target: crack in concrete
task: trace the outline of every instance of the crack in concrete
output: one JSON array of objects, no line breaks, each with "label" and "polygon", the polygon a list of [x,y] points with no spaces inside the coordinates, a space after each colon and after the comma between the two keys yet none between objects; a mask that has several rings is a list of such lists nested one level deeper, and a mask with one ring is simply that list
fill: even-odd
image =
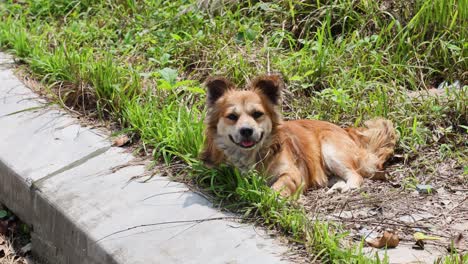
[{"label": "crack in concrete", "polygon": [[107,147],[100,148],[73,162],[53,172],[52,172],[45,176],[33,182],[31,186],[32,188],[39,189],[36,187],[39,187],[41,183],[57,175],[86,163],[87,161],[107,152],[111,147],[112,146],[105,146]]}]

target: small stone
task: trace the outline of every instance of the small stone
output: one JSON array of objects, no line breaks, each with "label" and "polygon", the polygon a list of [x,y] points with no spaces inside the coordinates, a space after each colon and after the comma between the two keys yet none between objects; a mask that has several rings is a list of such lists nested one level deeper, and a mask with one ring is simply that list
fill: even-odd
[{"label": "small stone", "polygon": [[404,215],[400,217],[399,218],[400,221],[410,224],[418,222],[418,221],[434,217],[434,215],[424,212],[420,212],[422,213],[416,213],[408,215]]},{"label": "small stone", "polygon": [[433,193],[434,192],[434,188],[430,185],[417,184],[416,186],[416,190],[420,193],[427,194]]},{"label": "small stone", "polygon": [[353,218],[353,213],[350,211],[343,211],[341,212],[332,214],[332,216],[339,218],[345,219],[349,219]]},{"label": "small stone", "polygon": [[449,216],[449,217],[446,218],[446,223],[449,224],[453,221],[453,218]]},{"label": "small stone", "polygon": [[414,218],[409,215],[406,215],[399,217],[399,220],[405,223],[411,224],[416,222]]},{"label": "small stone", "polygon": [[447,205],[451,203],[451,201],[449,200],[442,200],[441,203],[446,206]]}]

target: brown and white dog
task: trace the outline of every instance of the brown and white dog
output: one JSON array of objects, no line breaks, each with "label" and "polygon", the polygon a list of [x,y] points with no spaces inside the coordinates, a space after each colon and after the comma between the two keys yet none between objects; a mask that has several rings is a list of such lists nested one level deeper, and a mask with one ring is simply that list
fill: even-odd
[{"label": "brown and white dog", "polygon": [[393,153],[397,137],[391,121],[383,119],[377,119],[365,122],[366,128],[342,128],[329,122],[310,120],[283,121],[280,111],[282,89],[286,86],[278,75],[257,76],[243,91],[238,89],[224,77],[209,78],[206,83],[207,93],[206,139],[204,149],[200,156],[207,166],[215,166],[225,162],[243,170],[256,169],[273,178],[272,188],[278,191],[284,196],[288,196],[296,192],[299,188],[322,187],[327,185],[329,177],[336,176],[342,179],[330,189],[345,191],[360,187],[364,177],[372,177],[383,170],[383,164]]}]

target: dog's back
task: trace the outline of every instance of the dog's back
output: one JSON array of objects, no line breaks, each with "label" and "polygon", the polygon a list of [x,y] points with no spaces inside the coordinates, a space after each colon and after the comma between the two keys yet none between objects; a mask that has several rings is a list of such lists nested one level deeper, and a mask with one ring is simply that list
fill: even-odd
[{"label": "dog's back", "polygon": [[[362,181],[362,177],[372,177],[383,169],[383,165],[393,152],[397,137],[391,121],[383,119],[378,119],[365,122],[366,127],[356,128],[342,128],[329,122],[313,120],[298,120],[285,122],[279,127],[277,136],[278,144],[284,152],[292,153],[294,163],[299,169],[302,179],[293,179],[293,183],[301,181],[308,187],[322,187],[327,185],[328,177],[332,174],[350,181],[350,188],[359,187]],[[269,174],[277,175],[281,174],[279,170],[275,171],[276,166],[271,164]],[[281,164],[286,163],[281,156],[274,164]]]}]

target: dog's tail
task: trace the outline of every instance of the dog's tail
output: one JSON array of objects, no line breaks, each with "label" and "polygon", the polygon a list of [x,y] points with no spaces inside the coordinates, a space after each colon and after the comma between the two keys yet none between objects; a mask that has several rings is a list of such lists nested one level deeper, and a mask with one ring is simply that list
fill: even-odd
[{"label": "dog's tail", "polygon": [[378,172],[382,172],[384,163],[390,158],[393,153],[398,137],[391,121],[385,119],[380,118],[371,120],[365,122],[365,128],[348,128],[347,131],[356,143],[367,152],[365,157],[361,160],[361,172],[363,176],[369,176],[367,177],[377,176]]}]

